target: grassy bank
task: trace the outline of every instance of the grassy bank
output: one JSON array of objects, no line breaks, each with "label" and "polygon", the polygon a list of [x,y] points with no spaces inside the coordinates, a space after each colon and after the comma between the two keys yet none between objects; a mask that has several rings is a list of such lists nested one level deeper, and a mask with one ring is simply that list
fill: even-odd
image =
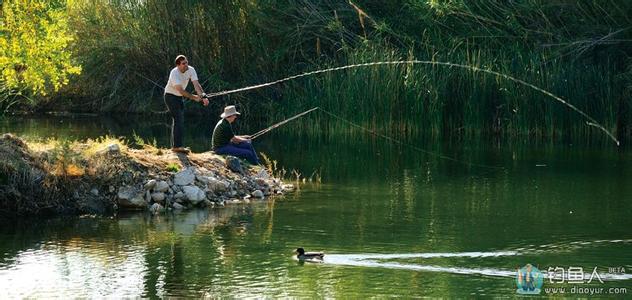
[{"label": "grassy bank", "polygon": [[129,141],[108,137],[102,137],[96,140],[76,141],[50,139],[45,141],[26,141],[9,134],[4,134],[0,139],[0,216],[8,218],[23,216],[96,214],[110,215],[122,210],[140,210],[158,214],[168,210],[176,211],[189,208],[222,206],[226,203],[241,203],[276,195],[294,188],[269,175],[278,170],[271,168],[267,170],[259,166],[241,165],[235,157],[224,157],[208,152],[186,155],[177,155],[166,149],[161,149],[140,139]]}]

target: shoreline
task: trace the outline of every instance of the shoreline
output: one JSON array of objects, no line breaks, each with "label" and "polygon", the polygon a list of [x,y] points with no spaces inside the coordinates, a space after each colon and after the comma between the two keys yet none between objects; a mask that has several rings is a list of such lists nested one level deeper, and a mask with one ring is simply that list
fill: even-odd
[{"label": "shoreline", "polygon": [[147,144],[140,149],[129,148],[123,141],[108,137],[82,142],[71,142],[50,141],[41,144],[27,143],[18,137],[5,133],[0,139],[0,215],[6,217],[73,215],[114,215],[122,211],[148,211],[154,214],[195,208],[214,207],[266,199],[293,190],[294,186],[270,175],[275,170],[269,170],[262,166],[251,166],[234,157],[224,157],[211,152],[179,154]]}]

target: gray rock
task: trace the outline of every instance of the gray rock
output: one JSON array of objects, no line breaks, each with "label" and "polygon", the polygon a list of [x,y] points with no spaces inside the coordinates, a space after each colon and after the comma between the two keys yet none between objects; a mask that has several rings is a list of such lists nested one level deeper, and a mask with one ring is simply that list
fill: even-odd
[{"label": "gray rock", "polygon": [[153,193],[151,194],[151,198],[154,202],[163,203],[166,197],[164,193],[160,192],[156,192],[158,193]]},{"label": "gray rock", "polygon": [[123,187],[119,187],[118,194],[117,193],[118,199],[128,200],[134,197],[138,194],[138,191],[133,188],[134,187],[128,186],[121,186]]},{"label": "gray rock", "polygon": [[213,178],[209,181],[209,183],[208,184],[211,189],[216,192],[224,192],[228,190],[230,186],[230,183],[224,180],[220,180]]},{"label": "gray rock", "polygon": [[175,200],[176,199],[181,199],[185,197],[185,194],[183,192],[179,192],[177,193],[173,196]]},{"label": "gray rock", "polygon": [[120,146],[117,144],[110,144],[107,148],[108,152],[112,153],[116,153],[120,152]]},{"label": "gray rock", "polygon": [[268,184],[265,179],[261,178],[256,178],[255,181],[256,184],[263,187],[268,186]]},{"label": "gray rock", "polygon": [[206,197],[205,193],[201,189],[196,186],[185,186],[184,185],[183,190],[186,195],[187,199],[194,205],[196,205],[200,202],[206,199]]},{"label": "gray rock", "polygon": [[148,189],[145,193],[145,198],[146,202],[150,203],[148,202],[150,202],[152,198],[151,199],[151,194],[149,190]]},{"label": "gray rock", "polygon": [[226,159],[226,167],[230,169],[232,171],[237,173],[242,174],[244,173],[240,160],[236,157],[232,156],[227,156]]},{"label": "gray rock", "polygon": [[95,196],[99,196],[99,190],[96,188],[92,188],[90,191],[91,194]]},{"label": "gray rock", "polygon": [[261,199],[265,197],[263,192],[260,190],[255,190],[252,194],[253,197]]},{"label": "gray rock", "polygon": [[155,186],[154,189],[155,192],[166,192],[169,188],[169,184],[165,181],[164,181],[160,180],[162,181],[158,181]]},{"label": "gray rock", "polygon": [[96,153],[101,155],[104,154],[119,154],[120,152],[120,146],[117,144],[111,144],[99,151]]},{"label": "gray rock", "polygon": [[178,203],[174,203],[173,205],[173,209],[176,210],[181,210],[185,208],[184,206]]},{"label": "gray rock", "polygon": [[113,186],[109,186],[108,192],[109,190],[110,193],[114,193],[116,190],[117,189]]},{"label": "gray rock", "polygon": [[200,175],[196,175],[196,180],[200,182],[205,184],[208,183],[209,179],[209,177],[207,176]]},{"label": "gray rock", "polygon": [[127,209],[146,209],[147,203],[140,193],[133,187],[129,186],[124,186],[120,187],[117,195],[118,197],[118,204],[120,208]]},{"label": "gray rock", "polygon": [[156,185],[157,181],[153,179],[149,180],[144,186],[145,191],[146,190],[150,190],[154,188]]},{"label": "gray rock", "polygon": [[213,202],[212,202],[209,200],[206,199],[202,202],[204,207],[212,207],[214,206]]},{"label": "gray rock", "polygon": [[164,207],[161,204],[155,203],[149,209],[152,214],[157,214],[164,211]]},{"label": "gray rock", "polygon": [[185,186],[190,184],[194,182],[195,179],[194,168],[189,167],[191,168],[186,168],[186,169],[175,174],[174,179],[174,184],[182,186]]}]

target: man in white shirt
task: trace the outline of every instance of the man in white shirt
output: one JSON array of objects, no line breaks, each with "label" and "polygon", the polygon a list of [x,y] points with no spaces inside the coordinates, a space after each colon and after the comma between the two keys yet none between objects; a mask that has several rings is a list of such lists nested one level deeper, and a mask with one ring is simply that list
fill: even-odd
[{"label": "man in white shirt", "polygon": [[[178,55],[175,60],[176,66],[171,70],[168,81],[165,88],[164,100],[172,117],[172,121],[171,144],[173,152],[187,153],[191,151],[183,146],[184,116],[184,97],[197,102],[202,102],[204,106],[208,106],[209,100],[204,97],[204,92],[198,81],[197,73],[193,67],[188,65],[188,59],[183,55]],[[185,90],[190,80],[192,82],[197,95],[191,94]]]}]

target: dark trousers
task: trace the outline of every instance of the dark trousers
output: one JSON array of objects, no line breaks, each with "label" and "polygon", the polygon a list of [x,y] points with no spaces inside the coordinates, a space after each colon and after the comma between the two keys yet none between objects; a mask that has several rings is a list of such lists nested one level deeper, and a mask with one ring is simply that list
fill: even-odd
[{"label": "dark trousers", "polygon": [[230,143],[227,145],[217,148],[215,151],[216,154],[225,155],[231,155],[242,158],[246,159],[250,163],[255,165],[259,165],[259,160],[253,146],[251,142],[243,142],[236,144]]},{"label": "dark trousers", "polygon": [[169,111],[172,118],[171,137],[171,146],[175,148],[176,147],[183,147],[184,117],[184,102],[181,96],[177,96],[172,94],[166,93],[164,96],[164,101]]}]

